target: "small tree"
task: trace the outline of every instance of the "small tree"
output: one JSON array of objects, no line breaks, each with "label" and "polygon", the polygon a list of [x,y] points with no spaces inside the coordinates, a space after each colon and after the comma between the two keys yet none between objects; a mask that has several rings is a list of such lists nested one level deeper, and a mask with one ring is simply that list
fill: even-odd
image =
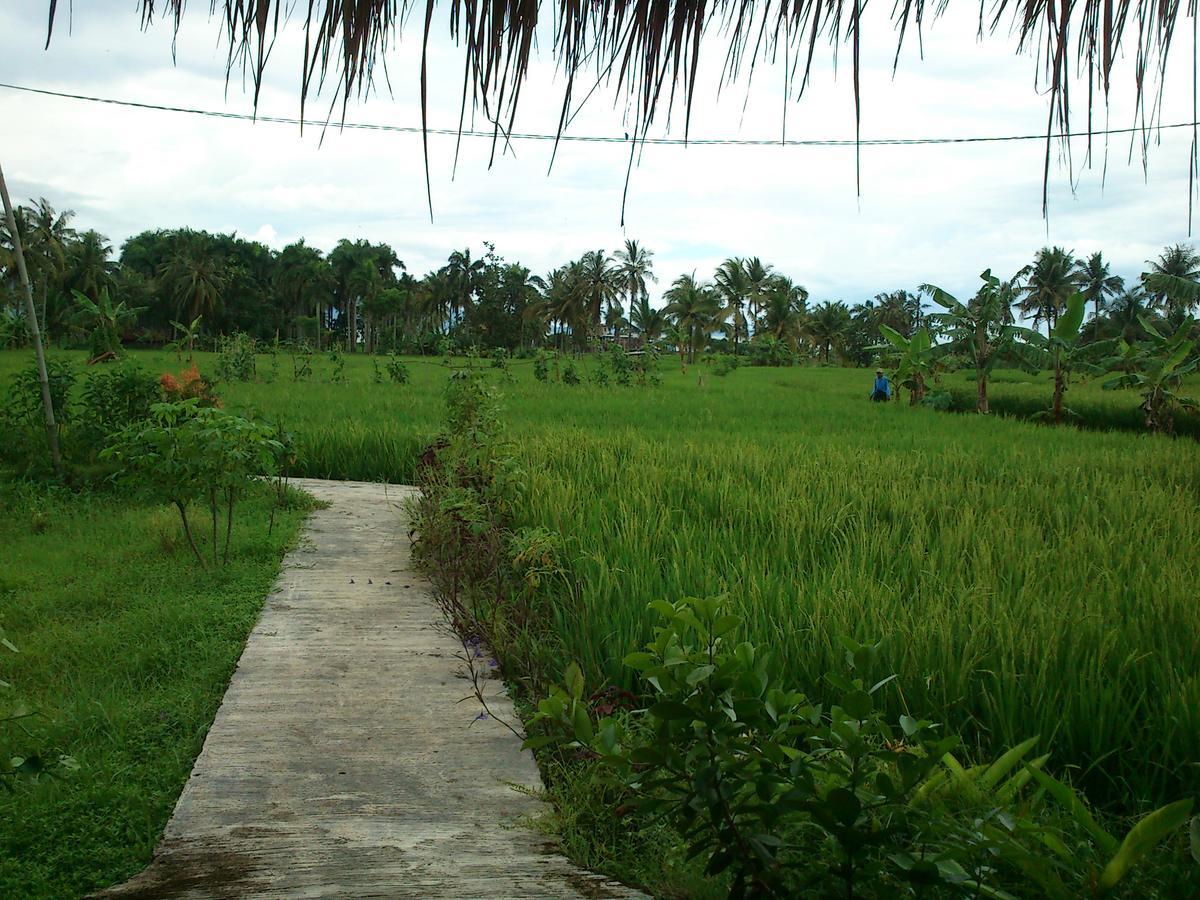
[{"label": "small tree", "polygon": [[1169,432],[1173,430],[1175,412],[1181,408],[1196,411],[1200,406],[1197,400],[1178,394],[1184,376],[1197,370],[1200,359],[1192,355],[1196,342],[1188,337],[1196,322],[1190,316],[1170,336],[1161,334],[1145,316],[1138,320],[1148,335],[1147,340],[1131,345],[1121,340],[1117,355],[1105,361],[1105,370],[1120,373],[1103,384],[1104,389],[1135,388],[1141,392],[1143,399],[1141,406],[1147,428],[1157,432]]},{"label": "small tree", "polygon": [[171,319],[171,324],[176,330],[177,334],[175,339],[166,346],[173,351],[177,353],[177,359],[181,356],[183,349],[187,350],[189,363],[192,359],[192,355],[196,338],[199,336],[203,317],[198,315],[188,325]]},{"label": "small tree", "polygon": [[919,405],[924,398],[928,379],[932,376],[936,368],[939,349],[933,345],[929,331],[925,328],[918,329],[911,338],[906,338],[893,328],[881,323],[878,328],[889,344],[876,346],[869,349],[883,352],[891,357],[894,362],[892,377],[894,382],[910,391],[910,405]]},{"label": "small tree", "polygon": [[284,448],[270,427],[247,420],[216,407],[202,407],[196,398],[153,406],[149,421],[133,424],[114,436],[112,444],[101,453],[101,458],[115,460],[121,467],[120,476],[141,493],[154,500],[172,504],[178,512],[189,546],[202,568],[205,564],[187,513],[192,502],[208,501],[211,524],[211,554],[214,564],[218,561],[218,506],[224,499],[226,514],[223,557],[227,562],[235,503],[254,477],[274,473]]},{"label": "small tree", "polygon": [[122,300],[114,305],[105,287],[99,293],[95,301],[78,290],[71,291],[78,306],[72,318],[72,323],[90,330],[91,355],[94,359],[110,354],[117,357],[122,351],[121,335],[125,328],[135,323],[138,315],[145,307],[130,308]]},{"label": "small tree", "polygon": [[1098,355],[1116,346],[1114,341],[1094,342],[1090,344],[1081,343],[1080,336],[1088,296],[1083,292],[1077,292],[1068,299],[1066,310],[1060,316],[1048,335],[1028,329],[1019,329],[1019,333],[1024,339],[1024,343],[1015,345],[1016,356],[1028,367],[1038,369],[1047,365],[1054,373],[1054,389],[1051,408],[1039,415],[1050,417],[1054,423],[1062,423],[1064,412],[1075,415],[1071,410],[1065,409],[1063,401],[1071,373],[1082,371],[1096,373],[1104,371],[1094,360]]},{"label": "small tree", "polygon": [[964,304],[938,287],[926,284],[919,289],[929,294],[932,300],[947,312],[930,314],[929,321],[944,328],[951,340],[945,351],[961,354],[970,360],[976,373],[977,393],[977,411],[983,414],[989,413],[987,386],[990,373],[999,361],[1011,354],[1017,329],[1012,323],[1011,306],[1016,294],[1015,279],[1003,281],[993,276],[990,269],[981,274],[984,284],[972,300]]}]

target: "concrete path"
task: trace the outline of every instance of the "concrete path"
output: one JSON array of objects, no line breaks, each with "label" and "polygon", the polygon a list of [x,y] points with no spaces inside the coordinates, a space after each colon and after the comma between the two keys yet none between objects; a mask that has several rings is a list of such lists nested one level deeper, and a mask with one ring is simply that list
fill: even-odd
[{"label": "concrete path", "polygon": [[[427,582],[412,571],[403,501],[414,489],[366,483],[301,480],[294,483],[332,505],[313,514],[298,548],[288,555],[149,868],[102,897],[488,897],[632,897],[641,895],[575,867],[523,822],[543,811],[541,802],[513,786],[536,790],[541,786],[533,759],[502,724],[483,718],[464,673],[461,644],[446,631]],[[489,681],[490,706],[508,721],[517,722],[500,680]]]}]

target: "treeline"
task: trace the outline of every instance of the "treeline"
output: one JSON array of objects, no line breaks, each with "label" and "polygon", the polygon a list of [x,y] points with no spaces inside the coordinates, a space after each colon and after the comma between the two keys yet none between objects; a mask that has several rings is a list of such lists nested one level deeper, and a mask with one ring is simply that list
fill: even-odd
[{"label": "treeline", "polygon": [[[885,327],[908,338],[929,323],[920,290],[890,290],[856,306],[832,300],[811,303],[808,289],[757,257],[727,259],[708,280],[691,273],[674,279],[658,307],[651,303],[648,286],[657,280],[652,252],[633,240],[614,253],[596,249],[542,275],[500,257],[489,243],[481,257],[466,250],[452,252],[444,266],[416,278],[395,250],[385,243],[343,239],[327,254],[301,240],[276,251],[257,241],[187,228],[146,231],[128,239],[116,254],[109,239],[93,230],[76,230],[72,211],[58,212],[43,198],[16,211],[31,278],[37,314],[48,341],[59,346],[89,345],[97,354],[130,343],[157,345],[184,337],[202,342],[240,331],[262,341],[286,341],[322,349],[338,346],[349,352],[433,353],[456,347],[582,350],[605,342],[636,346],[657,341],[692,357],[708,349],[750,355],[767,364],[805,360],[862,365],[873,361]],[[1120,336],[1129,342],[1144,337],[1144,320],[1182,321],[1194,304],[1194,294],[1151,290],[1145,279],[1165,274],[1194,284],[1200,277],[1200,256],[1189,246],[1167,247],[1135,283],[1125,284],[1098,252],[1082,259],[1059,247],[1046,248],[1010,279],[1009,320],[1032,319],[1034,327],[1053,326],[1077,290],[1087,295],[1090,315],[1083,334],[1084,341]],[[10,234],[0,227],[0,346],[20,346],[27,336]]]}]

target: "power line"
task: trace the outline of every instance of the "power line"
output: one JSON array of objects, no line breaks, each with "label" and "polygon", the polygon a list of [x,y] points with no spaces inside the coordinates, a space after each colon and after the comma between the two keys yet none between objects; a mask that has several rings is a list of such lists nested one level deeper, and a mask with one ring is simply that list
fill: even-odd
[{"label": "power line", "polygon": [[[637,139],[638,144],[692,146],[895,146],[992,143],[1018,141],[1045,141],[1048,135],[1044,133],[992,136],[853,139],[751,139],[729,138],[687,139],[666,137]],[[518,132],[507,133],[488,130],[457,129],[350,122],[332,123],[339,129],[456,136],[494,139],[624,144],[632,140],[627,136],[579,135]],[[289,117],[258,115],[172,106],[62,92],[0,82],[0,88],[39,95],[138,109],[179,113],[221,119],[299,126],[322,124],[318,121]],[[1051,139],[1071,139],[1133,134],[1196,127],[1197,121],[1159,125],[1057,133],[1049,135]]]}]

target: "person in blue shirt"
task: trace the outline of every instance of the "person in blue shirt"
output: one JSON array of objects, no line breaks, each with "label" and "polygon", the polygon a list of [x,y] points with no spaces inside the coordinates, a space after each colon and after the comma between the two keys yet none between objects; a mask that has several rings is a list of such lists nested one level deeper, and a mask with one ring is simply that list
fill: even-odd
[{"label": "person in blue shirt", "polygon": [[877,369],[873,390],[871,396],[871,400],[875,402],[886,402],[890,400],[891,394],[891,387],[888,379],[882,369]]}]

